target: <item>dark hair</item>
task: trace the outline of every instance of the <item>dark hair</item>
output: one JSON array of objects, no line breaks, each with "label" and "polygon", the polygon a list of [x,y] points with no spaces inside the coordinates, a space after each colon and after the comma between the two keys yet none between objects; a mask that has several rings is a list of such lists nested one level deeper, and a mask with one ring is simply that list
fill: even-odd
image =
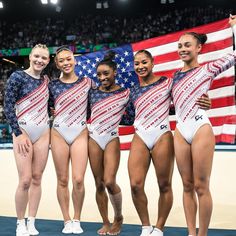
[{"label": "dark hair", "polygon": [[60,52],[66,50],[64,51],[69,51],[73,53],[73,52],[67,45],[63,45],[59,47],[58,47],[56,51],[56,55],[60,53]]},{"label": "dark hair", "polygon": [[117,70],[117,65],[115,61],[114,60],[116,52],[115,54],[115,52],[111,50],[112,51],[108,51],[108,52],[100,62],[99,61],[96,67],[97,69],[98,67],[98,66],[102,65],[106,65],[110,67],[114,70]]},{"label": "dark hair", "polygon": [[140,50],[137,52],[136,53],[134,56],[134,57],[139,54],[143,53],[148,57],[149,57],[151,61],[153,61],[153,57],[151,53],[149,51],[145,50]]},{"label": "dark hair", "polygon": [[54,61],[55,63],[57,61],[57,57],[60,52],[64,51],[68,51],[72,53],[74,52],[66,45],[61,45],[63,46],[58,47],[55,54]]},{"label": "dark hair", "polygon": [[205,44],[206,40],[207,42],[207,35],[205,34],[201,34],[194,32],[187,32],[184,34],[191,35],[197,40],[198,44],[203,44],[201,45]]}]

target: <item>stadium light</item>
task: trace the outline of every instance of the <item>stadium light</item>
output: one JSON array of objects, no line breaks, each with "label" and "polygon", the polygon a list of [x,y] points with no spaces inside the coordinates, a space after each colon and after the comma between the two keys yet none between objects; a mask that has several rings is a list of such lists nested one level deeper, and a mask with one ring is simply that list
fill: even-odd
[{"label": "stadium light", "polygon": [[102,7],[102,2],[98,1],[96,3],[96,7],[97,9],[101,9]]},{"label": "stadium light", "polygon": [[0,8],[3,8],[3,3],[4,2],[0,1]]},{"label": "stadium light", "polygon": [[41,3],[44,4],[48,4],[48,0],[41,0]]},{"label": "stadium light", "polygon": [[108,0],[96,0],[96,8],[99,9],[105,9],[109,8],[109,5]]},{"label": "stadium light", "polygon": [[62,8],[61,6],[56,6],[56,10],[55,8],[56,12],[60,13],[58,12],[61,12]]},{"label": "stadium light", "polygon": [[49,1],[53,4],[57,4],[58,2],[58,0],[51,0]]},{"label": "stadium light", "polygon": [[104,1],[106,2],[103,2],[103,6],[105,9],[109,8],[109,6],[108,1]]},{"label": "stadium light", "polygon": [[175,2],[175,0],[168,0],[168,3],[167,0],[160,0],[160,3],[163,4],[167,4],[167,3],[171,4]]}]

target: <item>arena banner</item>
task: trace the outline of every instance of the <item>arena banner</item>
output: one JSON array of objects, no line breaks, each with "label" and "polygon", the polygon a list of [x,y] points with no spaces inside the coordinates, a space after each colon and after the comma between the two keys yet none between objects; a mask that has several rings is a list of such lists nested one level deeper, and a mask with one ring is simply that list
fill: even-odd
[{"label": "arena banner", "polygon": [[[154,73],[161,75],[172,76],[174,72],[182,67],[182,63],[177,53],[177,44],[179,37],[185,32],[183,31],[177,32],[158,37],[111,49],[116,52],[116,61],[118,65],[118,70],[117,83],[124,87],[131,87],[139,81],[134,72],[133,65],[133,55],[139,50],[145,49],[151,52],[154,57]],[[214,133],[216,138],[216,143],[224,142],[229,143],[235,143],[236,123],[235,90],[235,68],[232,67],[218,76],[213,82],[210,89],[209,94],[212,102],[212,106],[208,113],[209,118],[212,124]],[[202,64],[215,60],[228,53],[233,51],[233,44],[232,31],[228,23],[228,18],[220,21],[189,29],[184,31],[194,31],[200,33],[206,33],[208,38],[199,57],[199,62]],[[91,53],[76,57],[77,61],[76,72],[79,76],[85,76],[89,77],[98,83],[96,76],[96,65],[103,57],[106,51],[98,51],[100,52]],[[120,127],[121,145],[121,149],[125,150],[129,149],[132,136],[134,131],[133,127]],[[171,129],[174,130],[176,124],[174,114],[170,118]]]},{"label": "arena banner", "polygon": [[[78,45],[69,45],[69,47],[74,53],[81,54],[98,51],[101,50],[107,50],[111,48],[115,47],[118,45],[115,43],[104,43],[106,44],[102,44],[94,45],[96,44]],[[32,48],[18,48],[14,49],[4,49],[0,50],[0,57],[22,56],[28,56],[30,53]],[[55,47],[49,47],[50,54],[55,54],[56,50],[57,50],[58,46],[53,46]]]}]

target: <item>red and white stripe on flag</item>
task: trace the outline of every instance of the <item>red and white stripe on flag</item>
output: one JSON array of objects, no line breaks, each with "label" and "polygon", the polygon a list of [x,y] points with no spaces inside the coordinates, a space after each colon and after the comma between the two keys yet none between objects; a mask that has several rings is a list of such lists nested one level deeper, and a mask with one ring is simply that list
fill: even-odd
[{"label": "red and white stripe on flag", "polygon": [[[138,50],[147,49],[154,57],[154,64],[155,62],[154,70],[155,74],[165,75],[172,77],[173,73],[182,67],[182,63],[177,53],[177,43],[180,36],[186,31],[190,32],[191,31],[207,34],[208,39],[202,50],[201,55],[199,55],[199,62],[202,64],[215,60],[233,50],[233,44],[232,31],[228,23],[228,19],[224,19],[216,22],[166,35],[146,40],[132,44],[134,55]],[[212,102],[212,108],[207,113],[212,124],[217,143],[220,142],[235,143],[236,123],[235,91],[235,68],[232,67],[221,74],[214,80],[208,93]],[[121,147],[122,150],[129,149],[134,129],[131,127],[120,127]],[[170,116],[171,129],[175,130],[175,116]]]}]

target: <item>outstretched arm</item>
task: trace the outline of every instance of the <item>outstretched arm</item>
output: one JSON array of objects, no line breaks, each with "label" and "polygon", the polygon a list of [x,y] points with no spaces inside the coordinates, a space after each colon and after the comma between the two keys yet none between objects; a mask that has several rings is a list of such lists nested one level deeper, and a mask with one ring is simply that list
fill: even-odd
[{"label": "outstretched arm", "polygon": [[229,22],[229,23],[232,28],[234,36],[234,42],[236,46],[236,15],[231,15],[230,13]]},{"label": "outstretched arm", "polygon": [[[212,62],[208,63],[203,66],[206,70],[206,73],[214,79],[216,76],[225,71],[236,64],[236,49],[233,53],[229,53],[226,55]],[[230,15],[229,19],[229,23],[232,29],[234,36],[234,42],[236,46],[236,15]]]}]

